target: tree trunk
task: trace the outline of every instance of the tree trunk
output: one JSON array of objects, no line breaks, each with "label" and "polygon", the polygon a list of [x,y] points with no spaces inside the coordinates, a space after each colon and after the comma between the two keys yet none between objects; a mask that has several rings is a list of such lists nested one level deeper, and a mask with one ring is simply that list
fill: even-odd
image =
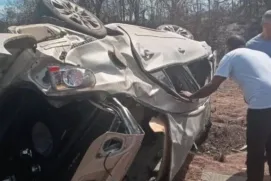
[{"label": "tree trunk", "polygon": [[135,5],[134,3],[134,8],[136,9],[134,9],[135,23],[139,23],[139,19],[140,7],[140,0],[136,0]]}]

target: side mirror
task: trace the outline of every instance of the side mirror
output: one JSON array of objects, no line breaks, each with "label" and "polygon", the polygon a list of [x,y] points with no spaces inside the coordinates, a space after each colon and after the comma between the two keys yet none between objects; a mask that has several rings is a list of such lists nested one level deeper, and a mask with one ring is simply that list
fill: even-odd
[{"label": "side mirror", "polygon": [[7,49],[27,49],[36,48],[37,42],[37,41],[33,36],[27,35],[17,35],[19,36],[15,36],[7,39],[4,43],[4,47]]}]

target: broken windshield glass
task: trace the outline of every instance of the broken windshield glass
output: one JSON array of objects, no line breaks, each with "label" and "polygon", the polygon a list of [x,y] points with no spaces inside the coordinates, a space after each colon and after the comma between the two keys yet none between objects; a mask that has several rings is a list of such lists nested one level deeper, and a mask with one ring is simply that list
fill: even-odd
[{"label": "broken windshield glass", "polygon": [[199,85],[201,87],[202,87],[208,83],[211,79],[211,66],[207,58],[202,61],[196,61],[188,64],[187,66],[191,72],[195,79]]}]

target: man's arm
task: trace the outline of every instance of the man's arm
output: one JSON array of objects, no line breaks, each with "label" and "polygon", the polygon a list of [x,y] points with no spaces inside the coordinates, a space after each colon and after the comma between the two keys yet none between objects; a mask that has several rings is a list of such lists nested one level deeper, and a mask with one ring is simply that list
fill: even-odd
[{"label": "man's arm", "polygon": [[192,99],[197,99],[207,97],[217,90],[221,83],[226,80],[230,76],[232,68],[231,62],[232,58],[230,54],[228,52],[228,54],[224,56],[220,62],[215,74],[213,78],[210,83],[206,85],[196,92],[195,93],[191,93],[186,91],[182,91],[180,94],[185,97],[191,100]]},{"label": "man's arm", "polygon": [[211,95],[212,93],[216,91],[221,84],[223,82],[227,79],[226,77],[218,76],[214,76],[211,82],[206,85],[196,92],[194,93],[190,96],[188,97],[191,99],[197,99],[207,97]]}]

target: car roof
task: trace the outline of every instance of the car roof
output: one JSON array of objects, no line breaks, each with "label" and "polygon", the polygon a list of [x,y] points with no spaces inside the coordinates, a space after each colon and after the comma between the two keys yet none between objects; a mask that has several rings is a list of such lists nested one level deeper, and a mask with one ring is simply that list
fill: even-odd
[{"label": "car roof", "polygon": [[207,57],[211,54],[211,47],[206,44],[205,42],[201,42],[189,39],[178,34],[170,32],[152,29],[147,28],[133,25],[123,24],[112,24],[107,26],[107,28],[114,27],[116,30],[116,27],[122,31],[128,34],[132,43],[132,48],[134,52],[141,64],[144,69],[149,72],[154,71],[158,69],[176,64],[184,64],[200,59]]}]

